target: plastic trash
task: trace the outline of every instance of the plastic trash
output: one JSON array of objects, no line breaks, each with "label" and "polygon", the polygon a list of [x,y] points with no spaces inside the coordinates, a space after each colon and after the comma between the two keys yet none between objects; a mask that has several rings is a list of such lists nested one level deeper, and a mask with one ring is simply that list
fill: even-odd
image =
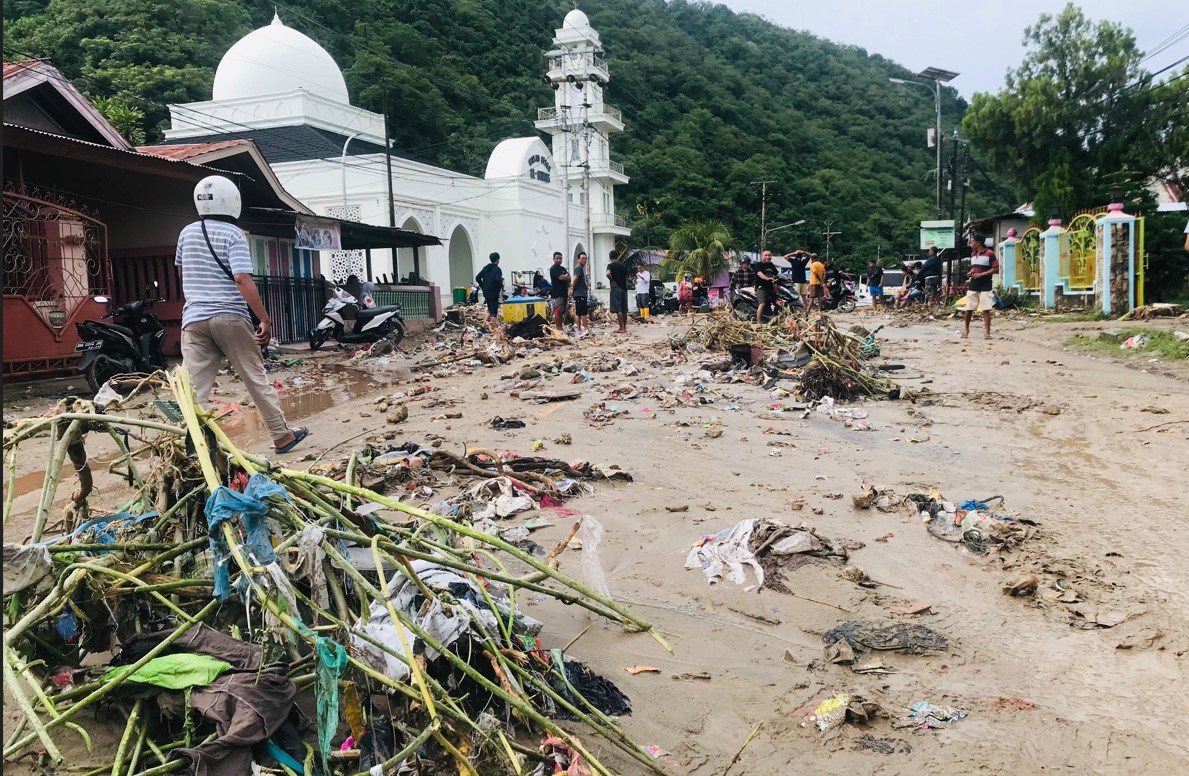
[{"label": "plastic trash", "polygon": [[1147,335],[1139,334],[1128,338],[1120,345],[1120,349],[1133,349],[1137,350],[1145,347],[1147,343]]},{"label": "plastic trash", "polygon": [[823,732],[839,726],[845,721],[847,706],[850,699],[847,693],[836,693],[834,696],[818,705],[809,719]]},{"label": "plastic trash", "polygon": [[584,576],[588,585],[603,596],[610,596],[605,574],[598,557],[598,549],[602,539],[604,531],[603,526],[595,519],[588,515],[583,515],[577,535],[581,545],[581,564]]}]

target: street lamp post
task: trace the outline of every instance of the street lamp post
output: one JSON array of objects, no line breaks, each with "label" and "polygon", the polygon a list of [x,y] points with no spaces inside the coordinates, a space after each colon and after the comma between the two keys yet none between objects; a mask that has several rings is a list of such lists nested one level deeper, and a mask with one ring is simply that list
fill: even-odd
[{"label": "street lamp post", "polygon": [[[935,206],[938,217],[942,215],[941,198],[941,160],[942,156],[941,141],[941,94],[940,87],[941,83],[950,81],[957,77],[958,73],[933,67],[928,67],[917,75],[932,81],[935,100],[935,118],[934,141],[936,159],[935,164]],[[899,84],[916,85],[929,89],[929,85],[922,82],[896,78],[889,78],[890,82]]]},{"label": "street lamp post", "polygon": [[796,222],[765,230],[763,233],[765,240],[761,242],[761,252],[763,250],[767,235],[776,231],[794,227],[802,225],[806,222],[804,218]]}]

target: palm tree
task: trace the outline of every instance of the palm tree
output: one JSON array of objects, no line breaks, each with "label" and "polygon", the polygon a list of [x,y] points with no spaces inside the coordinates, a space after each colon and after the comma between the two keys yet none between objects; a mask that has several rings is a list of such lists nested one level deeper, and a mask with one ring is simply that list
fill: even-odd
[{"label": "palm tree", "polygon": [[687,272],[697,277],[702,277],[707,284],[728,268],[727,254],[739,251],[740,243],[730,233],[726,225],[719,221],[701,221],[684,224],[670,235],[670,253],[663,266],[666,273],[671,272],[677,279]]}]

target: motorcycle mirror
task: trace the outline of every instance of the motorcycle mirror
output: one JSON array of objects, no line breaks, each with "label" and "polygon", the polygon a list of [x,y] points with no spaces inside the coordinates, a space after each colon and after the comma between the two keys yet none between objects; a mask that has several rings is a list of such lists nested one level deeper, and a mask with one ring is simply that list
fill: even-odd
[{"label": "motorcycle mirror", "polygon": [[101,304],[105,304],[109,302],[108,297],[104,296],[95,296],[93,298],[95,302]]}]

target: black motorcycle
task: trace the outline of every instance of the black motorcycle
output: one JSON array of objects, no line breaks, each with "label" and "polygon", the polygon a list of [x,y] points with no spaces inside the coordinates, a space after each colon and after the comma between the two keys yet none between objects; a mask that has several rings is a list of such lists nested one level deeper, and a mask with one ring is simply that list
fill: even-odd
[{"label": "black motorcycle", "polygon": [[[804,309],[804,303],[791,279],[781,277],[776,283],[775,301],[766,308],[764,319],[766,321],[783,312],[796,312]],[[732,287],[729,293],[729,301],[735,316],[738,320],[755,321],[758,307],[758,301],[753,289],[747,289]]]},{"label": "black motorcycle", "polygon": [[845,273],[841,273],[827,280],[831,298],[822,300],[822,311],[828,311],[838,310],[843,313],[849,313],[855,311],[857,304],[857,295],[853,279]]},{"label": "black motorcycle", "polygon": [[652,280],[650,284],[650,315],[669,313],[676,313],[679,309],[679,302],[676,293],[670,290],[662,281]]},{"label": "black motorcycle", "polygon": [[[75,347],[76,352],[83,353],[76,369],[86,377],[91,393],[98,393],[103,384],[114,377],[127,373],[149,373],[167,368],[164,350],[165,329],[158,317],[148,310],[155,304],[164,300],[151,298],[159,285],[155,280],[150,288],[146,288],[145,298],[115,307],[99,321],[89,320],[77,323],[76,328],[81,340]],[[100,296],[94,299],[100,303],[108,303],[108,298]],[[107,319],[113,319],[113,323],[103,323]]]}]

